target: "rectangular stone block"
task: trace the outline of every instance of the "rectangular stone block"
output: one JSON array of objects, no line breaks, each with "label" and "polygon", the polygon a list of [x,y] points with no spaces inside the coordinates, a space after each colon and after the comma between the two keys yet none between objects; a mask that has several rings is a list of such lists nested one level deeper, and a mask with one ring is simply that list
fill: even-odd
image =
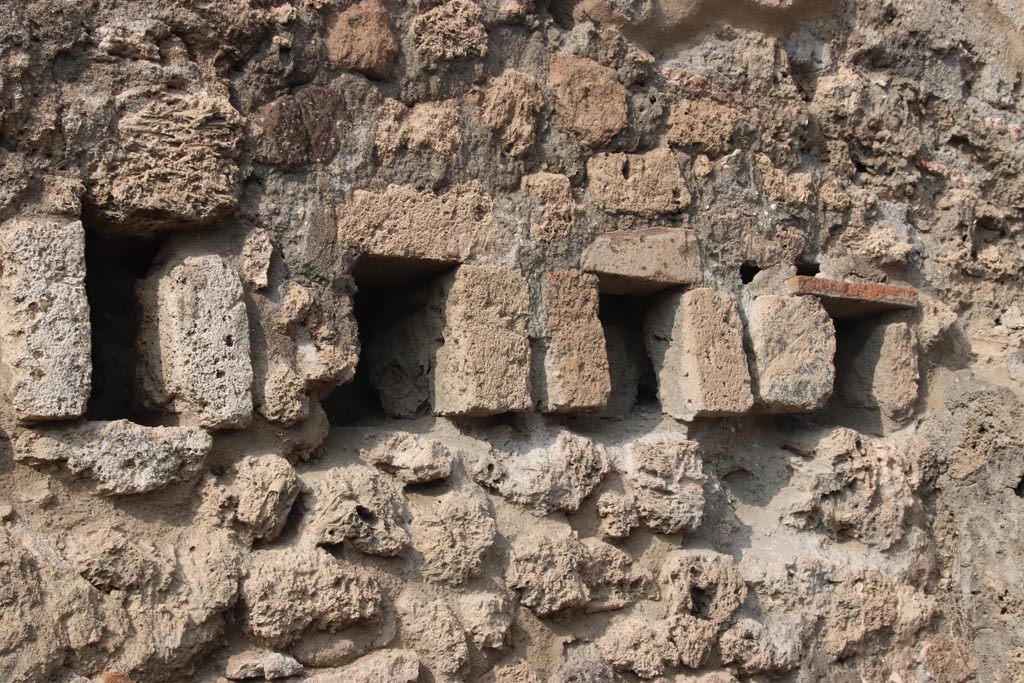
[{"label": "rectangular stone block", "polygon": [[248,320],[240,277],[217,255],[189,255],[170,260],[139,284],[137,292],[141,308],[137,380],[138,398],[142,407],[149,412],[177,414],[183,424],[215,429],[244,427],[251,421],[253,372],[251,363]]},{"label": "rectangular stone block", "polygon": [[89,310],[85,284],[85,238],[82,222],[40,217],[13,219],[0,228],[0,337],[2,341],[0,371],[6,397],[18,419],[24,422],[74,418],[84,414],[91,389],[91,340]]},{"label": "rectangular stone block", "polygon": [[703,279],[700,253],[695,235],[692,230],[676,228],[650,228],[646,229],[614,231],[600,235],[584,252],[582,259],[582,270],[597,274],[600,280],[601,293],[624,295],[643,295],[673,286],[700,283]]},{"label": "rectangular stone block", "polygon": [[613,214],[633,214],[652,217],[660,215],[677,213],[690,204],[691,196],[686,186],[674,153],[667,148],[661,148],[639,154],[615,153],[605,153],[593,155],[587,162],[588,190],[603,210]]},{"label": "rectangular stone block", "polygon": [[759,410],[767,412],[807,412],[823,407],[832,393],[835,376],[834,359],[836,348],[836,338],[833,322],[818,301],[812,297],[794,297],[774,295],[764,295],[754,299],[745,309],[746,319],[745,329],[749,351],[749,365],[755,402]]},{"label": "rectangular stone block", "polygon": [[433,386],[434,413],[441,415],[481,416],[531,409],[530,384],[530,349],[528,329],[530,299],[526,281],[518,271],[492,266],[462,266],[446,277],[443,336],[443,345],[437,350]]},{"label": "rectangular stone block", "polygon": [[606,406],[611,388],[604,334],[598,315],[599,298],[597,277],[577,271],[552,271],[544,274],[541,285],[542,293],[542,323],[545,329],[543,375],[544,382],[540,392],[540,407],[543,412],[554,413],[598,412]]},{"label": "rectangular stone block", "polygon": [[838,319],[860,318],[895,309],[917,307],[918,293],[916,289],[876,283],[850,282],[840,281],[823,278],[798,275],[788,280],[787,285],[792,293],[798,295],[813,295],[818,297],[831,317]]},{"label": "rectangular stone block", "polygon": [[664,413],[677,419],[690,420],[699,416],[724,416],[744,413],[753,406],[750,377],[743,345],[741,318],[735,298],[706,288],[698,288],[686,292],[667,295],[652,305],[645,321],[645,340],[658,381],[658,396]]}]

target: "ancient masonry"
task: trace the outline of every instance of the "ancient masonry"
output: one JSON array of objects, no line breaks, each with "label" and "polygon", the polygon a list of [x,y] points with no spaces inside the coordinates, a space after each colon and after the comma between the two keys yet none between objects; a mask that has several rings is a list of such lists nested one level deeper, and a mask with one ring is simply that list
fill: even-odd
[{"label": "ancient masonry", "polygon": [[1024,1],[1006,0],[0,0],[0,683],[637,683],[1021,683],[1024,679],[1024,172]]}]

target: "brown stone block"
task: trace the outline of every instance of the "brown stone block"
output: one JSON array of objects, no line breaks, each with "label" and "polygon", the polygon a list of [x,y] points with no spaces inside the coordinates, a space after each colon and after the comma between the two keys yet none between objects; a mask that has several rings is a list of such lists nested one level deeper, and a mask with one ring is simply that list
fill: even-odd
[{"label": "brown stone block", "polygon": [[597,274],[600,280],[601,293],[637,295],[645,294],[676,285],[698,283],[702,281],[701,259],[694,231],[677,228],[651,228],[649,229],[615,231],[598,236],[582,255],[582,269]]},{"label": "brown stone block", "polygon": [[918,294],[917,289],[876,283],[848,282],[815,277],[798,275],[786,281],[791,293],[799,295],[813,295],[818,296],[829,315],[834,318],[845,319],[865,317],[889,310],[903,308],[915,308],[918,304]]}]

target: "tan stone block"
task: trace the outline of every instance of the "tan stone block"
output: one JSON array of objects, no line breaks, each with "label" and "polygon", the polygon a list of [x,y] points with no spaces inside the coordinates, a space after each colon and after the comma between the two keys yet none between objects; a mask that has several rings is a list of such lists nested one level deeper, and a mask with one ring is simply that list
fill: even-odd
[{"label": "tan stone block", "polygon": [[250,423],[253,407],[251,388],[253,381],[247,313],[240,278],[218,255],[196,255],[174,258],[139,284],[138,293],[141,308],[138,381],[139,400],[145,410],[157,412],[168,411],[179,415],[183,424],[192,424],[210,428],[241,428]]},{"label": "tan stone block", "polygon": [[693,231],[679,228],[651,228],[647,229],[615,231],[599,235],[584,252],[582,258],[582,269],[597,274],[600,279],[601,293],[640,295],[677,285],[700,283],[703,278],[699,248]]},{"label": "tan stone block", "polygon": [[544,382],[540,403],[541,411],[551,413],[566,413],[599,411],[605,407],[611,389],[604,333],[598,315],[598,277],[576,271],[556,271],[543,274],[542,285],[543,323],[545,327]]},{"label": "tan stone block", "polygon": [[41,217],[10,220],[0,230],[0,337],[2,356],[0,372],[5,394],[19,420],[26,422],[80,417],[84,413],[91,389],[91,355],[89,307],[85,288],[84,231],[80,221]]},{"label": "tan stone block", "polygon": [[660,148],[642,154],[610,153],[594,155],[587,161],[588,189],[602,209],[610,213],[623,213],[651,216],[677,213],[690,203],[691,196],[684,183],[678,163],[673,152],[667,148]]},{"label": "tan stone block", "polygon": [[434,413],[441,415],[486,415],[528,410],[532,404],[530,393],[530,347],[527,331],[530,304],[527,283],[518,271],[492,266],[462,266],[447,278],[442,346],[437,351],[433,389]]},{"label": "tan stone block", "polygon": [[490,129],[501,134],[502,148],[509,156],[516,157],[524,156],[533,146],[536,138],[537,116],[544,104],[539,84],[533,76],[509,68],[489,83],[481,109],[481,117]]},{"label": "tan stone block", "polygon": [[460,59],[486,56],[488,52],[488,37],[486,28],[481,21],[482,13],[480,6],[470,0],[450,0],[419,15],[413,20],[411,29],[416,51],[429,66],[435,66],[442,62]]},{"label": "tan stone block", "polygon": [[522,188],[528,192],[537,203],[540,215],[532,220],[530,230],[531,238],[537,242],[550,242],[567,239],[572,229],[576,213],[576,205],[569,178],[561,174],[541,172],[522,177]]},{"label": "tan stone block", "polygon": [[668,120],[668,139],[671,144],[686,148],[698,149],[716,157],[728,152],[731,148],[731,137],[736,125],[740,119],[740,113],[736,109],[709,99],[701,100],[683,99],[673,105]]},{"label": "tan stone block", "polygon": [[750,351],[749,364],[755,401],[759,409],[771,412],[798,412],[815,410],[824,406],[832,393],[835,376],[834,359],[836,348],[835,330],[832,321],[819,302],[813,298],[766,295],[755,299],[746,310],[746,333]]},{"label": "tan stone block", "polygon": [[596,147],[607,143],[625,127],[628,121],[627,90],[617,79],[615,71],[586,58],[570,55],[555,55],[551,60],[548,85],[554,92],[556,99],[556,112],[564,126],[576,134],[587,144]]},{"label": "tan stone block", "polygon": [[339,68],[356,71],[376,80],[386,80],[389,76],[399,51],[399,44],[393,33],[389,13],[380,0],[364,0],[348,7],[337,15],[331,23],[324,40],[328,58],[332,65]]},{"label": "tan stone block", "polygon": [[653,305],[645,321],[646,344],[658,379],[658,394],[664,413],[678,419],[690,420],[698,416],[719,416],[740,414],[749,410],[753,404],[750,378],[743,346],[741,321],[737,304],[733,296],[718,293],[708,288],[698,288],[687,292],[668,295]]}]

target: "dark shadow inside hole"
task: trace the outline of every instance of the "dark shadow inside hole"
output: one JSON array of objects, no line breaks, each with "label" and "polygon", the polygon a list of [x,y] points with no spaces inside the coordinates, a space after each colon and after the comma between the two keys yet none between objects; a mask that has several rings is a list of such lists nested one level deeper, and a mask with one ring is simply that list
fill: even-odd
[{"label": "dark shadow inside hole", "polygon": [[740,279],[743,284],[748,284],[752,282],[754,278],[761,270],[760,268],[755,265],[748,263],[743,263],[740,268]]},{"label": "dark shadow inside hole", "polygon": [[610,416],[622,416],[634,408],[659,405],[657,394],[657,378],[644,341],[644,320],[653,300],[659,294],[647,295],[619,295],[601,294],[599,306],[599,318],[605,334],[611,384],[611,392],[605,415]]},{"label": "dark shadow inside hole", "polygon": [[806,262],[801,261],[796,264],[797,275],[813,277],[816,276],[820,273],[820,265],[816,263]]},{"label": "dark shadow inside hole", "polygon": [[330,424],[339,426],[372,423],[387,419],[376,390],[371,383],[365,360],[367,348],[376,318],[375,313],[388,296],[389,287],[360,286],[353,300],[353,311],[357,322],[360,347],[360,357],[353,380],[334,389],[322,403]]},{"label": "dark shadow inside hole", "polygon": [[160,245],[158,240],[119,236],[86,228],[86,290],[89,303],[92,340],[92,388],[86,414],[88,420],[138,419],[133,403],[134,376],[136,367],[136,343],[140,314],[135,294],[136,283],[149,273]]},{"label": "dark shadow inside hole", "polygon": [[1017,497],[1024,498],[1024,478],[1023,476],[1014,488],[1014,492]]}]

